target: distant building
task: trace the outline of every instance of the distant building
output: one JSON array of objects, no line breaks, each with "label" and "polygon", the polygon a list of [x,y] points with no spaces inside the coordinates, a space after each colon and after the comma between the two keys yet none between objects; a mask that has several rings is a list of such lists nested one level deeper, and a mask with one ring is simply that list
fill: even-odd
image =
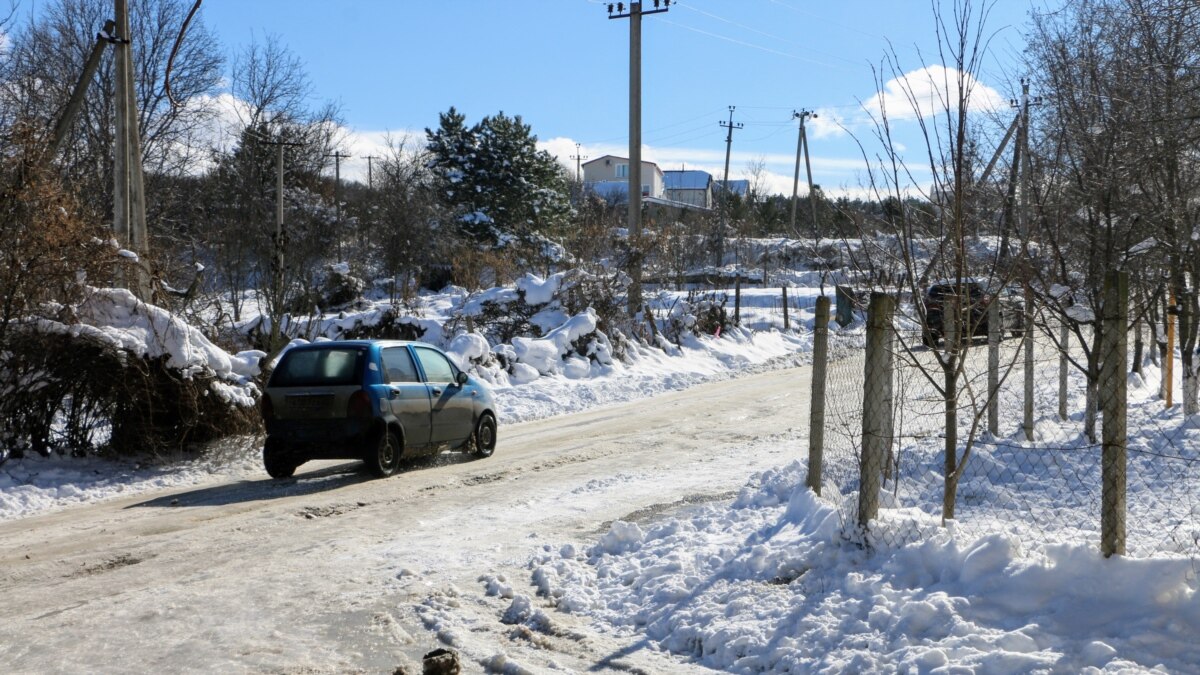
[{"label": "distant building", "polygon": [[[747,198],[750,193],[750,181],[745,179],[740,180],[729,180],[727,184],[729,192],[740,197]],[[726,188],[725,181],[714,181],[714,192],[719,193]]]},{"label": "distant building", "polygon": [[[629,158],[606,155],[583,164],[583,180],[586,188],[611,201],[628,201]],[[663,172],[655,163],[643,161],[641,171],[642,197],[662,198],[664,189]]]},{"label": "distant building", "polygon": [[697,170],[671,170],[663,172],[664,188],[664,198],[669,201],[706,209],[711,209],[713,205],[713,178],[708,172]]}]

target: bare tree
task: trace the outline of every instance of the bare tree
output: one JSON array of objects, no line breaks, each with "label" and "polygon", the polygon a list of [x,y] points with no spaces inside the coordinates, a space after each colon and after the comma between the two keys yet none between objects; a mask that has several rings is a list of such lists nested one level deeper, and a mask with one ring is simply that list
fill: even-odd
[{"label": "bare tree", "polygon": [[[149,176],[188,172],[196,157],[203,128],[214,113],[211,94],[215,93],[223,60],[214,37],[199,16],[193,21],[173,65],[172,88],[181,105],[173,106],[165,95],[164,78],[168,56],[191,5],[183,0],[134,0],[131,4],[131,38],[134,43],[136,91],[143,158]],[[0,60],[0,109],[11,110],[49,130],[65,105],[103,22],[111,17],[112,5],[106,0],[54,0],[37,18],[11,35],[10,58]],[[112,133],[114,79],[111,53],[105,56],[74,124],[60,161],[65,177],[102,213],[110,209]]]},{"label": "bare tree", "polygon": [[[978,125],[991,122],[982,111],[977,79],[990,43],[986,25],[992,3],[957,0],[948,8],[936,0],[932,2],[938,53],[923,69],[906,73],[893,49],[886,55],[876,77],[880,97],[866,106],[875,119],[875,135],[880,149],[870,161],[869,187],[884,209],[863,224],[861,264],[868,268],[877,285],[890,292],[902,291],[913,298],[907,318],[922,327],[924,341],[932,345],[924,359],[911,333],[900,332],[899,345],[905,359],[915,366],[943,401],[945,473],[943,519],[954,519],[958,484],[975,443],[991,392],[968,379],[966,367],[977,325],[985,314],[978,305],[984,300],[969,293],[972,278],[986,277],[994,290],[1010,282],[1011,275],[999,267],[997,252],[978,253],[969,246],[970,240],[988,228],[992,218],[978,188]],[[943,310],[949,326],[941,348],[937,348],[929,333],[942,331],[942,326],[930,326],[931,315],[921,298],[927,285],[936,282],[955,290]],[[898,117],[917,128],[924,142],[919,161],[910,162],[894,136]],[[899,95],[900,103],[889,108],[888,90]],[[1002,378],[1012,369],[1012,362],[1004,366]],[[959,432],[965,421],[965,439]]]}]

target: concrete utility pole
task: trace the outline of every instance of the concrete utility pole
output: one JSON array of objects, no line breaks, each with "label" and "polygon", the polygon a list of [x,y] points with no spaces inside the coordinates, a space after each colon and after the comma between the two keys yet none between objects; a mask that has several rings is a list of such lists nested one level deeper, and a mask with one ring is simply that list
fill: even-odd
[{"label": "concrete utility pole", "polygon": [[607,3],[609,19],[629,18],[630,22],[629,95],[629,202],[628,216],[629,234],[632,244],[630,273],[631,281],[628,294],[628,312],[632,316],[642,309],[641,192],[641,17],[646,14],[653,14],[669,11],[670,0],[654,0],[654,10],[643,10],[643,2],[630,2],[627,13],[623,2],[614,3]]},{"label": "concrete utility pole", "polygon": [[89,86],[97,71],[105,48],[110,44],[116,44],[118,40],[114,35],[116,25],[114,21],[109,20],[104,23],[102,30],[97,34],[95,43],[82,72],[73,90],[72,95],[65,110],[56,123],[51,142],[44,159],[48,163],[52,161],[61,147],[82,104]]},{"label": "concrete utility pole", "polygon": [[335,234],[337,241],[337,247],[338,261],[342,263],[342,239],[341,216],[341,201],[340,160],[343,158],[349,158],[352,156],[335,151],[335,153],[326,156],[335,158]]},{"label": "concrete utility pole", "polygon": [[724,190],[720,218],[720,224],[717,245],[717,268],[720,269],[723,265],[724,245],[727,215],[727,201],[729,197],[729,169],[731,153],[732,136],[734,130],[743,128],[743,123],[733,123],[733,116],[736,106],[729,106],[729,122],[719,121],[720,126],[727,129],[726,150],[724,169],[724,177],[722,185]]},{"label": "concrete utility pole", "polygon": [[369,190],[373,190],[373,167],[372,163],[374,159],[378,159],[380,157],[370,156],[364,156],[368,161],[368,186]]},{"label": "concrete utility pole", "polygon": [[302,143],[279,140],[272,141],[255,137],[259,142],[277,147],[276,165],[277,169],[276,186],[276,218],[271,269],[271,289],[269,293],[269,308],[271,315],[271,323],[268,350],[272,352],[281,347],[281,322],[283,314],[284,286],[284,258],[286,246],[284,223],[284,147],[301,147]]},{"label": "concrete utility pole", "polygon": [[800,119],[798,137],[790,220],[791,232],[796,233],[797,204],[798,200],[798,182],[800,166],[801,153],[803,153],[807,174],[810,204],[812,211],[814,246],[818,237],[817,226],[815,196],[807,142],[805,122],[807,118],[819,118],[815,112],[805,109],[798,112],[793,111],[793,119]]},{"label": "concrete utility pole", "polygon": [[575,160],[577,165],[576,178],[577,183],[581,183],[581,162],[589,157],[580,153],[581,143],[576,143],[577,151],[575,155],[571,155],[569,159]]},{"label": "concrete utility pole", "polygon": [[117,240],[131,249],[140,257],[133,269],[133,278],[126,283],[138,298],[150,301],[152,291],[147,259],[149,251],[145,212],[145,203],[138,118],[136,102],[128,0],[114,0],[114,13],[117,33],[114,44],[115,104],[114,195],[113,227]]}]

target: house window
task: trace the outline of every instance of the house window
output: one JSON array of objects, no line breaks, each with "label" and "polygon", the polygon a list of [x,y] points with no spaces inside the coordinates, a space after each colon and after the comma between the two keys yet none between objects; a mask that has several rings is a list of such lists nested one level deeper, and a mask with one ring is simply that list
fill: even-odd
[{"label": "house window", "polygon": [[651,196],[651,186],[647,184],[642,184],[642,196]]},{"label": "house window", "polygon": [[629,168],[628,164],[617,164],[615,168],[615,174],[616,178],[628,178],[629,174]]}]

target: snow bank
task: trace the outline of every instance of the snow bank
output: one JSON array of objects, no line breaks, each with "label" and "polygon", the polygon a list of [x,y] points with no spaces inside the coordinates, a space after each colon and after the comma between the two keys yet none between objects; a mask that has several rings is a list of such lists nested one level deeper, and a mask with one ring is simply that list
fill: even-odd
[{"label": "snow bank", "polygon": [[624,634],[642,631],[656,647],[693,658],[703,666],[734,672],[925,672],[954,667],[977,672],[1088,671],[1192,670],[1199,661],[1200,604],[1191,561],[1183,556],[1140,560],[1102,558],[1094,547],[1062,545],[1028,552],[1016,536],[1000,534],[965,541],[944,530],[910,544],[871,556],[841,536],[837,510],[804,487],[804,468],[797,463],[757,475],[732,504],[696,508],[664,521],[643,526],[618,521],[590,548],[570,546],[538,552],[531,561],[532,583],[562,611],[592,617],[601,630]]}]

